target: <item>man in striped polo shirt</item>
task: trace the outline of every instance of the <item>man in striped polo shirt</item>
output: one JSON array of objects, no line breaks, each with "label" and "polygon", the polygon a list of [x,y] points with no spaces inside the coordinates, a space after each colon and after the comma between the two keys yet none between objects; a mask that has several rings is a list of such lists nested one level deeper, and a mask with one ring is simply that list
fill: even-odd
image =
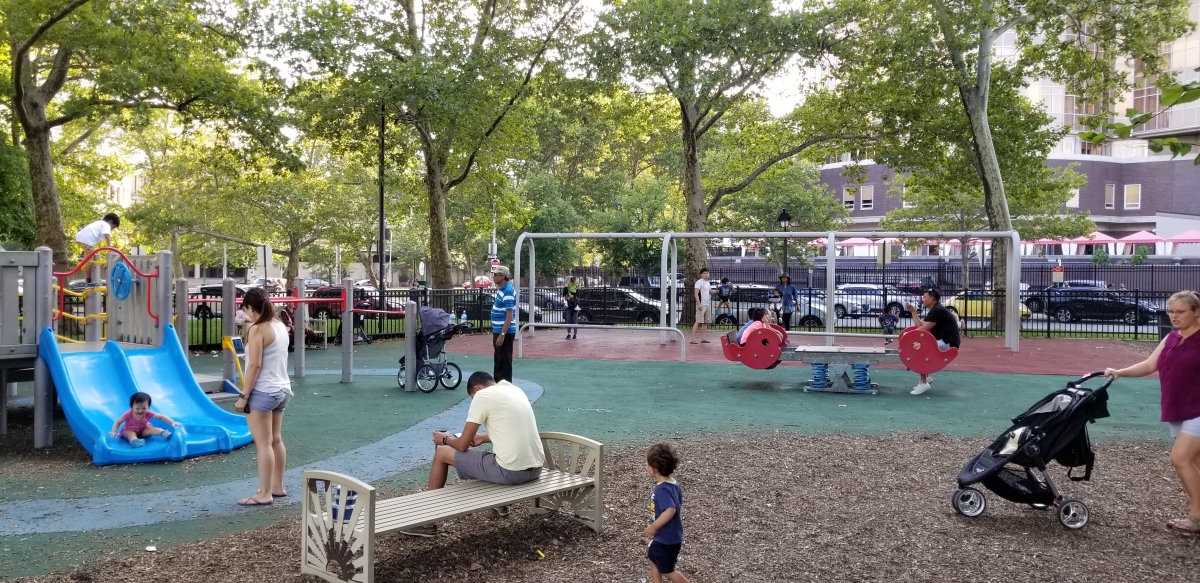
[{"label": "man in striped polo shirt", "polygon": [[513,379],[512,366],[514,338],[517,332],[516,301],[514,288],[510,281],[511,274],[507,267],[499,266],[493,274],[493,280],[497,290],[491,312],[494,352],[494,371],[493,376],[496,381],[507,381],[511,383]]}]

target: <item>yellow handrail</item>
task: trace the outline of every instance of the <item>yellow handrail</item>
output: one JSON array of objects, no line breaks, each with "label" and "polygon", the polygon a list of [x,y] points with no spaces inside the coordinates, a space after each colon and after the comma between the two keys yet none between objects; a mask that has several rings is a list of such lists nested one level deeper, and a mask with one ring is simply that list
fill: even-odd
[{"label": "yellow handrail", "polygon": [[77,321],[81,321],[85,322],[88,320],[93,319],[107,322],[107,314],[103,313],[99,314],[93,314],[85,316],[76,316],[72,314],[65,313],[55,309],[51,311],[56,315],[61,317],[71,319]]},{"label": "yellow handrail", "polygon": [[56,339],[64,342],[73,343],[78,343],[82,342],[82,341],[69,338],[61,335],[55,334]]},{"label": "yellow handrail", "polygon": [[53,285],[53,289],[56,291],[60,291],[65,295],[76,297],[85,297],[89,293],[107,293],[107,287],[102,286],[85,289],[83,292],[75,292],[68,289],[64,289],[57,285]]}]

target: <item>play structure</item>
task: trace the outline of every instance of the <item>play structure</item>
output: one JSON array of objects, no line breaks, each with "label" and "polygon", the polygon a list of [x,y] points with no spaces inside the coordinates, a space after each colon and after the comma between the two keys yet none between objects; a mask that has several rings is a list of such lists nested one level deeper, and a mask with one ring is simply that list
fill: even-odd
[{"label": "play structure", "polygon": [[[47,247],[30,252],[0,252],[0,369],[6,389],[0,403],[0,428],[6,429],[8,383],[34,380],[34,447],[44,448],[52,445],[54,405],[60,402],[71,429],[97,465],[174,460],[230,450],[251,442],[245,418],[219,409],[205,393],[192,372],[184,348],[187,338],[172,326],[173,308],[170,252],[130,258],[115,248],[96,248],[70,271],[54,272],[51,252]],[[144,447],[132,448],[127,441],[108,435],[114,420],[129,409],[129,396],[139,391],[151,394],[154,409],[184,424],[170,441],[152,437]],[[108,285],[92,285],[72,292],[66,282],[86,269],[92,281],[105,281]],[[84,341],[72,340],[59,332],[67,321],[80,323],[84,328]],[[65,309],[67,295],[85,298],[82,317]]]}]

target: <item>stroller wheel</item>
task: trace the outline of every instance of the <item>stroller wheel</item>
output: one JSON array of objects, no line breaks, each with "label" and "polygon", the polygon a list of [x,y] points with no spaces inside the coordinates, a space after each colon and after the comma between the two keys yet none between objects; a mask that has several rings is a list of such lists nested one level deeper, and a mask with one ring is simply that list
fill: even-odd
[{"label": "stroller wheel", "polygon": [[433,366],[427,364],[422,366],[417,370],[416,381],[417,386],[423,393],[432,393],[437,387],[439,383],[439,376]]},{"label": "stroller wheel", "polygon": [[1090,516],[1088,507],[1082,502],[1074,499],[1062,502],[1059,506],[1059,520],[1066,528],[1074,530],[1080,529],[1087,525]]},{"label": "stroller wheel", "polygon": [[406,383],[405,374],[406,371],[404,362],[402,357],[400,362],[399,369],[397,375],[397,380],[398,386],[402,389],[404,388]]},{"label": "stroller wheel", "polygon": [[456,363],[449,362],[444,365],[442,374],[440,380],[441,385],[448,390],[453,390],[458,387],[462,380],[462,373],[460,368]]},{"label": "stroller wheel", "polygon": [[973,518],[982,514],[986,508],[986,499],[981,491],[971,487],[957,489],[952,496],[952,505],[956,511],[965,516]]},{"label": "stroller wheel", "polygon": [[1051,509],[1052,507],[1051,505],[1047,504],[1030,503],[1029,506],[1034,509],[1043,511]]}]

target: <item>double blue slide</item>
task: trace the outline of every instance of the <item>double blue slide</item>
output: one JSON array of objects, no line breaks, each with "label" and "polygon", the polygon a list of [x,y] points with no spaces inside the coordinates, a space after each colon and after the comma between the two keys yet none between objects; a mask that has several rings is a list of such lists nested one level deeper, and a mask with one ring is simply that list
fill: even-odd
[{"label": "double blue slide", "polygon": [[[228,412],[213,403],[196,381],[172,326],[168,325],[162,347],[124,347],[110,340],[97,351],[96,344],[76,345],[60,345],[49,328],[43,330],[39,342],[39,356],[48,366],[60,401],[71,429],[97,466],[173,460],[224,452],[249,444],[252,440],[245,417]],[[144,447],[134,448],[123,438],[109,436],[114,421],[130,409],[129,398],[138,391],[148,393],[152,399],[151,411],[163,414],[182,424],[167,441],[157,436],[147,439]],[[156,427],[169,428],[159,420],[151,420]]]}]

